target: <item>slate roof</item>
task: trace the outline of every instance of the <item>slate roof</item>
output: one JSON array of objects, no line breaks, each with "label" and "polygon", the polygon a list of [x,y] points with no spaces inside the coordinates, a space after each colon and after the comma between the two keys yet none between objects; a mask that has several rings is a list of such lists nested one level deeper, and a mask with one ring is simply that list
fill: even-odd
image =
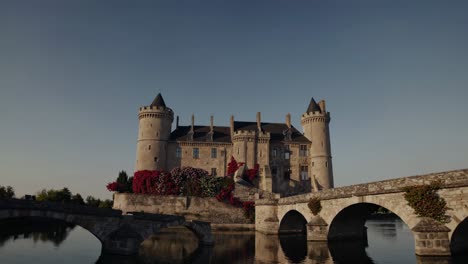
[{"label": "slate roof", "polygon": [[166,105],[162,96],[161,93],[158,93],[158,94],[153,101],[150,106],[159,106],[166,107]]},{"label": "slate roof", "polygon": [[[280,123],[263,123],[262,121],[261,125],[263,132],[270,132],[271,141],[283,141],[285,136],[284,135],[288,128],[286,124]],[[231,142],[230,127],[218,126],[214,126],[213,142]],[[189,137],[188,135],[191,126],[180,126],[171,133],[170,139],[174,141],[189,141]],[[194,126],[194,132],[193,141],[206,142],[208,137],[208,133],[210,130],[210,126]],[[244,130],[257,131],[257,123],[253,122],[235,121],[234,124],[235,131],[240,130]],[[293,142],[310,143],[310,141],[295,128],[291,126],[291,138]]]},{"label": "slate roof", "polygon": [[[286,124],[282,123],[266,123],[262,122],[261,125],[262,131],[266,132],[270,132],[270,141],[284,141],[284,133],[288,128]],[[257,122],[239,121],[235,121],[234,124],[235,131],[240,130],[257,130]],[[296,141],[308,143],[310,142],[302,133],[298,131],[295,127],[291,126],[292,138],[291,136],[292,141]]]},{"label": "slate roof", "polygon": [[[226,127],[214,126],[213,142],[231,142],[230,131],[230,127]],[[176,141],[189,141],[189,137],[188,134],[190,130],[191,126],[180,126],[174,130],[171,134],[170,139]],[[208,134],[210,131],[210,126],[194,126],[194,130],[193,141],[201,141],[203,142],[208,141]]]},{"label": "slate roof", "polygon": [[321,110],[317,103],[315,101],[313,97],[312,97],[306,112],[307,113],[315,112],[316,111],[321,112]]}]

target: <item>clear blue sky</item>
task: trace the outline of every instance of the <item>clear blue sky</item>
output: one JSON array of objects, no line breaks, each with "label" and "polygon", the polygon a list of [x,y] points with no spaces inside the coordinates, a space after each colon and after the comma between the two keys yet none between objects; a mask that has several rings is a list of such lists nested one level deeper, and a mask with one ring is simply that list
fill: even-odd
[{"label": "clear blue sky", "polygon": [[135,160],[139,106],[148,104],[161,91],[166,102],[181,118],[181,124],[188,124],[192,113],[196,115],[196,123],[208,125],[210,113],[215,115],[215,125],[228,125],[231,113],[238,120],[255,120],[256,111],[262,112],[263,121],[283,122],[286,114],[291,112],[294,125],[300,129],[300,116],[306,109],[310,98],[325,99],[332,118],[330,126],[335,183],[339,186],[417,174],[468,167],[468,1],[374,1],[253,1],[129,1],[2,0],[0,8],[0,185],[12,185],[18,194],[34,193],[42,188],[60,188],[64,186],[85,196],[111,197],[105,187],[122,169],[132,174]]}]

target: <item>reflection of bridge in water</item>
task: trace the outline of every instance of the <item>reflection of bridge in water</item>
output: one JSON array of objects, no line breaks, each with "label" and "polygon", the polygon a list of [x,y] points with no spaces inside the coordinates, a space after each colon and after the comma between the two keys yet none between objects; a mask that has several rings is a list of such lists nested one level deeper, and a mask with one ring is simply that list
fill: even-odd
[{"label": "reflection of bridge in water", "polygon": [[[327,241],[366,240],[366,234],[365,221],[378,207],[384,207],[399,217],[409,228],[413,233],[415,244],[415,253],[420,256],[448,256],[452,254],[468,253],[468,169],[408,177],[325,190],[315,193],[311,193],[281,198],[256,199],[256,216],[255,223],[256,230],[268,234],[292,233],[299,232],[307,233],[307,241]],[[441,181],[442,187],[437,193],[446,201],[449,208],[447,212],[447,223],[440,223],[432,219],[418,217],[412,208],[408,206],[402,191],[403,187],[426,184],[433,181]],[[322,210],[317,216],[313,216],[307,204],[311,197],[317,197],[321,200]]]},{"label": "reflection of bridge in water", "polygon": [[128,255],[137,254],[141,243],[165,228],[175,226],[184,226],[193,232],[199,240],[199,244],[204,245],[213,245],[210,223],[198,221],[186,221],[184,217],[179,216],[139,213],[133,213],[129,215],[123,215],[120,210],[98,208],[69,204],[20,200],[12,199],[14,200],[0,200],[0,220],[30,217],[36,217],[54,219],[77,225],[82,227],[94,235],[102,244],[102,253]]}]

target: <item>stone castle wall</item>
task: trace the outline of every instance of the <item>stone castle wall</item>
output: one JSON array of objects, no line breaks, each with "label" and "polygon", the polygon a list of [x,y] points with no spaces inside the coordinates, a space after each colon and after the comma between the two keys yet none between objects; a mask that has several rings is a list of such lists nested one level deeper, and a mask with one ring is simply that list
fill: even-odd
[{"label": "stone castle wall", "polygon": [[159,196],[122,193],[120,193],[114,194],[114,203],[113,208],[125,212],[139,212],[176,215],[184,216],[188,220],[195,220],[211,222],[213,224],[250,224],[251,222],[244,216],[244,212],[242,208],[237,208],[227,204],[218,201],[214,198],[171,196]]}]

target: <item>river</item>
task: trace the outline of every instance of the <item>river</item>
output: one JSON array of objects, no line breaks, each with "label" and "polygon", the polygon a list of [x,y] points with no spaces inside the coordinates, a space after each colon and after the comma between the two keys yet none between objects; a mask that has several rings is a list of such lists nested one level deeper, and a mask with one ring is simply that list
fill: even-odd
[{"label": "river", "polygon": [[318,242],[307,242],[305,236],[301,235],[277,236],[268,236],[253,232],[238,233],[234,232],[214,232],[215,247],[197,248],[197,239],[190,231],[183,229],[167,229],[151,239],[144,241],[141,247],[139,257],[127,257],[107,255],[101,255],[101,244],[93,235],[83,228],[56,221],[32,219],[18,219],[0,222],[0,264],[26,263],[43,264],[58,263],[97,263],[101,264],[116,263],[128,264],[141,263],[220,263],[224,264],[237,263],[292,263],[341,264],[348,263],[403,264],[410,263],[433,264],[455,264],[468,263],[468,256],[460,256],[449,259],[425,259],[417,258],[414,253],[414,243],[411,231],[399,218],[369,219],[366,223],[368,230],[368,239],[367,243],[357,241],[330,244]]}]

